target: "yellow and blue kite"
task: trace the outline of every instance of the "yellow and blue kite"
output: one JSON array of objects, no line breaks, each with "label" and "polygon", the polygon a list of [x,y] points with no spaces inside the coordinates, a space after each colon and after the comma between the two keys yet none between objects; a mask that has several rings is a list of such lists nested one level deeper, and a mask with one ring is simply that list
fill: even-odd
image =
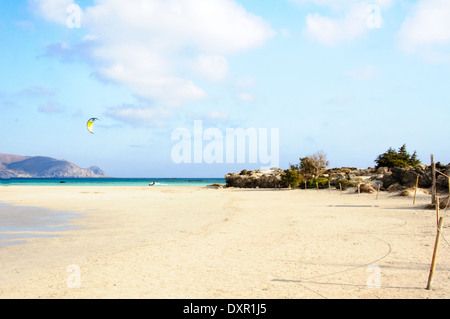
[{"label": "yellow and blue kite", "polygon": [[98,118],[91,118],[87,123],[87,127],[88,131],[92,134],[94,134],[93,130],[93,126],[95,122],[99,120]]}]

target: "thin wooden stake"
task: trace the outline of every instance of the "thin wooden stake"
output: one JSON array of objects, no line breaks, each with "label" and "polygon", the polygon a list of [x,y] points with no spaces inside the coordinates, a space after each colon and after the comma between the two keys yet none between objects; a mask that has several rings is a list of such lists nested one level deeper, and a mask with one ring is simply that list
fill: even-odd
[{"label": "thin wooden stake", "polygon": [[359,183],[357,187],[358,189],[358,196],[360,196],[360,185]]},{"label": "thin wooden stake", "polygon": [[437,221],[437,226],[439,223],[440,217],[439,219],[440,211],[440,201],[439,196],[436,196],[436,211]]},{"label": "thin wooden stake", "polygon": [[417,192],[418,188],[419,176],[417,176],[416,184],[415,187],[415,191],[414,196],[413,205],[415,205]]},{"label": "thin wooden stake", "polygon": [[434,160],[434,156],[432,153],[431,157],[432,181],[432,195],[431,200],[432,200],[431,204],[435,204],[436,202],[436,166]]},{"label": "thin wooden stake", "polygon": [[328,187],[329,185],[328,189],[329,187],[329,191],[331,194],[331,184],[329,179],[328,182]]},{"label": "thin wooden stake", "polygon": [[339,183],[340,187],[340,193],[342,196],[342,183]]},{"label": "thin wooden stake", "polygon": [[431,287],[433,279],[436,266],[436,261],[439,245],[441,232],[444,218],[443,217],[439,219],[438,228],[436,237],[434,250],[430,270],[427,287],[426,289],[430,291]]},{"label": "thin wooden stake", "polygon": [[380,184],[378,184],[377,192],[377,196],[376,198],[378,201],[379,197],[380,189]]}]

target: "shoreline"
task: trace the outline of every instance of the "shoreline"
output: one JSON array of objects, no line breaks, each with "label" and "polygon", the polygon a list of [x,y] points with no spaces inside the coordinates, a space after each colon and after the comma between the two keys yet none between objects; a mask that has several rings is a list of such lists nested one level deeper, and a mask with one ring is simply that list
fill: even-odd
[{"label": "shoreline", "polygon": [[148,186],[154,181],[156,182],[155,187],[178,186],[182,187],[187,186],[199,187],[206,186],[210,184],[219,183],[225,184],[226,182],[225,178],[119,178],[104,177],[100,178],[22,178],[0,179],[0,187],[3,186],[64,186],[68,187],[77,186],[82,186],[86,187],[91,186]]},{"label": "shoreline", "polygon": [[[42,207],[55,211],[73,212],[77,218],[70,221],[81,228],[62,230],[57,237],[33,238],[25,244],[0,246],[0,258],[4,270],[0,276],[0,298],[189,298],[254,298],[258,299],[311,298],[450,298],[450,285],[448,281],[450,249],[442,246],[432,291],[425,290],[435,235],[435,212],[421,209],[428,202],[429,196],[420,195],[414,207],[411,199],[383,192],[377,201],[374,194],[358,194],[348,191],[341,196],[338,190],[320,190],[214,189],[203,187],[92,187],[0,186],[1,201],[14,205]],[[71,274],[67,268],[72,265],[80,266],[81,288],[69,288],[67,282]],[[366,285],[371,276],[370,265],[381,271],[380,288],[371,288]]]}]

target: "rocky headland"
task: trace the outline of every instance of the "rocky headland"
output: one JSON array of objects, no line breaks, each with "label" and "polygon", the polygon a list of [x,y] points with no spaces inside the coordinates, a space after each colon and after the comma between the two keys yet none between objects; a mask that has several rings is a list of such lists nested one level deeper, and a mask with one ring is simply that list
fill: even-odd
[{"label": "rocky headland", "polygon": [[98,166],[93,166],[89,168],[81,168],[74,164],[65,160],[58,160],[53,158],[38,156],[34,157],[9,154],[0,154],[0,179],[21,178],[82,178],[105,177],[107,176]]}]

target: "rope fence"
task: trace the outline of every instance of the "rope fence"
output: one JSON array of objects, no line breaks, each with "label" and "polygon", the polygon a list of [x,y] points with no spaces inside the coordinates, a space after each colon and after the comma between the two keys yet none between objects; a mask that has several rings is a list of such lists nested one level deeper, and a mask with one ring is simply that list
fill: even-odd
[{"label": "rope fence", "polygon": [[[431,287],[437,262],[437,256],[439,248],[440,241],[441,237],[447,244],[450,248],[450,243],[445,237],[443,233],[443,229],[444,217],[439,216],[441,212],[440,203],[441,205],[439,196],[436,196],[435,201],[436,208],[437,226],[437,230],[435,243],[432,260],[430,268],[429,276],[427,285],[426,289],[430,291]],[[448,209],[450,201],[450,195],[446,200],[446,204],[442,211],[446,211]]]}]

